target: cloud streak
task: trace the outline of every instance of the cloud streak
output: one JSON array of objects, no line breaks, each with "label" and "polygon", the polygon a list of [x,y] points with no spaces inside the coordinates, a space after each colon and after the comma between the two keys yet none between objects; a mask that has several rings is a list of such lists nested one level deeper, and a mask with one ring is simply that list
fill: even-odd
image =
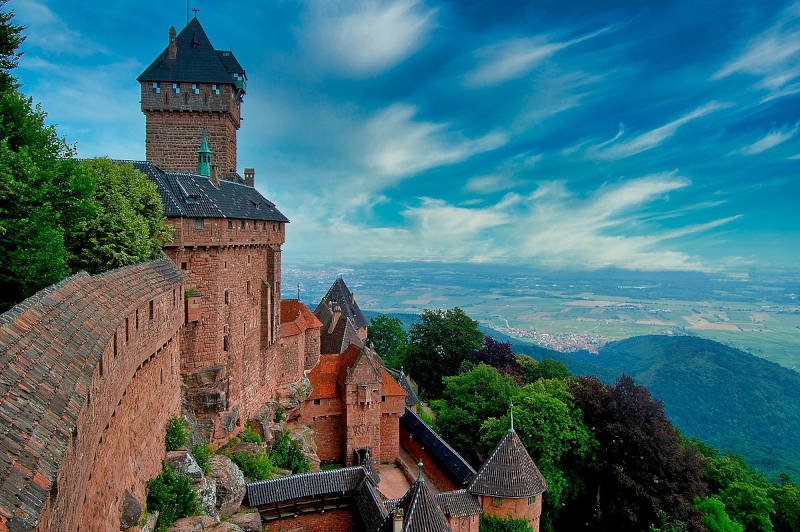
[{"label": "cloud streak", "polygon": [[733,154],[754,155],[762,153],[788,141],[795,137],[800,127],[800,124],[796,124],[794,127],[789,129],[785,128],[771,131],[757,141],[749,145],[743,147],[733,152]]}]

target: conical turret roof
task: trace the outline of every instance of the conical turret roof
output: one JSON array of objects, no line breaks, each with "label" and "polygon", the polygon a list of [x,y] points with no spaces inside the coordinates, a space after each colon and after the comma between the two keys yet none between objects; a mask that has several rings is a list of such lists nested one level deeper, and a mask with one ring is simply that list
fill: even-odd
[{"label": "conical turret roof", "polygon": [[510,498],[525,498],[537,495],[545,491],[547,487],[546,481],[534,463],[514,429],[508,431],[478,472],[468,488],[470,492],[477,495]]},{"label": "conical turret roof", "polygon": [[402,511],[402,532],[451,532],[444,514],[436,503],[433,495],[426,483],[421,472],[420,477],[392,509],[384,525],[384,529],[391,530],[391,524],[397,512]]}]

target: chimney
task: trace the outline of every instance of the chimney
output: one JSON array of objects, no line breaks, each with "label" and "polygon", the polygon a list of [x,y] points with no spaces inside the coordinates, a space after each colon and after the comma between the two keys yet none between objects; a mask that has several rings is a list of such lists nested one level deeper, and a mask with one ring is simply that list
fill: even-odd
[{"label": "chimney", "polygon": [[213,185],[218,188],[220,186],[220,182],[217,170],[217,166],[213,163],[211,166],[210,176],[210,180]]},{"label": "chimney", "polygon": [[168,59],[171,60],[175,60],[177,55],[176,35],[176,31],[173,25],[169,31]]},{"label": "chimney", "polygon": [[337,323],[341,316],[341,308],[338,304],[334,304],[332,308],[333,315],[328,329],[328,334],[332,333],[335,328]]},{"label": "chimney", "polygon": [[255,173],[253,168],[245,168],[244,171],[244,177],[245,185],[252,187],[254,187],[254,173]]},{"label": "chimney", "polygon": [[397,508],[393,515],[393,524],[392,528],[393,532],[402,532],[403,528],[403,522],[404,512],[403,508]]}]

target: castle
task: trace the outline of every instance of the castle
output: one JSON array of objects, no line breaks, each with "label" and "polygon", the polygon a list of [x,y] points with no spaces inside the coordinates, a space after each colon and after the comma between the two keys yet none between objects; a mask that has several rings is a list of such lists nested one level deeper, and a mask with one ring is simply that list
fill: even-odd
[{"label": "castle", "polygon": [[[418,400],[405,374],[384,367],[380,355],[366,343],[368,324],[344,280],[338,278],[313,312],[299,300],[281,299],[281,248],[288,219],[255,189],[255,170],[236,171],[236,140],[247,77],[231,51],[215,50],[196,17],[179,34],[171,27],[167,47],[139,77],[142,109],[146,117],[146,160],[132,163],[156,185],[173,236],[160,259],[91,276],[82,272],[42,291],[0,316],[0,356],[4,368],[0,380],[0,530],[119,530],[121,509],[128,501],[145,501],[147,480],[159,474],[164,456],[164,428],[170,416],[180,415],[190,421],[195,437],[220,447],[241,432],[247,422],[258,422],[267,436],[277,403],[290,403],[292,420],[313,429],[318,461],[342,463],[342,469],[287,476],[247,485],[245,504],[257,508],[265,530],[460,530],[477,532],[479,514],[525,518],[537,531],[545,482],[512,427],[477,472],[415,414]],[[375,487],[381,482],[375,464],[398,462],[414,480],[403,497],[385,500]]]}]

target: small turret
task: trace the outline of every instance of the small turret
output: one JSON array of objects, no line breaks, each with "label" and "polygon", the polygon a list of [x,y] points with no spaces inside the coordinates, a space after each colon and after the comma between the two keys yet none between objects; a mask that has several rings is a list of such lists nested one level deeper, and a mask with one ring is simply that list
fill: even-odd
[{"label": "small turret", "polygon": [[211,176],[212,158],[212,154],[208,144],[206,130],[203,131],[202,141],[198,151],[197,174],[209,177]]}]

